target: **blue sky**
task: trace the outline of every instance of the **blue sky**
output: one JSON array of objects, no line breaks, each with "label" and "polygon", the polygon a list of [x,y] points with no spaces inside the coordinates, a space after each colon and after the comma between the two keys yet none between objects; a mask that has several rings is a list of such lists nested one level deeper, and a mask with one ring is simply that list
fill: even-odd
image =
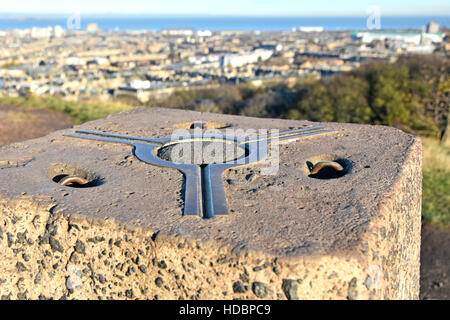
[{"label": "blue sky", "polygon": [[364,16],[368,7],[374,5],[379,7],[382,15],[450,15],[450,0],[431,0],[427,1],[421,0],[384,0],[372,1],[362,0],[358,1],[338,0],[306,0],[220,0],[216,1],[210,0],[75,0],[68,1],[56,0],[18,0],[14,1],[4,0],[0,7],[0,13],[31,13],[35,14],[54,13],[60,13],[64,14],[78,12],[84,14],[160,14],[213,15],[238,15],[305,16],[311,15],[320,16],[344,16],[355,15]]}]

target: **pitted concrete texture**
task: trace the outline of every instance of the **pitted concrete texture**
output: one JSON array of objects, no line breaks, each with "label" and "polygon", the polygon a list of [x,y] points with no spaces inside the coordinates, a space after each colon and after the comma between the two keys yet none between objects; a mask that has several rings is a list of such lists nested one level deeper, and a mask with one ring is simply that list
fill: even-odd
[{"label": "pitted concrete texture", "polygon": [[[419,292],[419,268],[421,205],[421,143],[418,138],[390,127],[329,123],[321,124],[338,132],[279,145],[280,165],[276,175],[263,175],[265,163],[252,164],[227,170],[223,176],[230,214],[209,219],[183,215],[183,175],[177,170],[151,166],[133,157],[131,146],[64,137],[64,133],[73,133],[74,129],[59,131],[42,138],[5,146],[0,149],[0,296],[5,299],[235,299],[417,299]],[[102,131],[146,137],[169,137],[177,125],[191,121],[214,121],[229,124],[231,129],[286,129],[317,125],[307,121],[252,118],[156,108],[144,108],[110,116],[74,128]],[[338,179],[314,179],[308,176],[306,161],[343,160],[349,172]],[[64,187],[51,180],[55,175],[81,173],[90,178],[98,178],[98,184],[89,188]]]}]

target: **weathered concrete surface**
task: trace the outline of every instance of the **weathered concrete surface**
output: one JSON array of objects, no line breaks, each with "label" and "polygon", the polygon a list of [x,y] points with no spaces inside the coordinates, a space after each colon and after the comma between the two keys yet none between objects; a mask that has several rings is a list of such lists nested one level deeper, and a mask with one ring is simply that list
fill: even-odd
[{"label": "weathered concrete surface", "polygon": [[[421,204],[421,141],[417,138],[390,127],[324,123],[325,127],[337,129],[339,133],[308,138],[280,146],[280,169],[274,177],[261,175],[262,164],[254,164],[229,170],[223,174],[230,214],[206,220],[194,216],[183,217],[182,185],[183,177],[180,172],[148,165],[134,158],[130,146],[63,137],[74,129],[59,131],[42,138],[9,145],[0,149],[0,297],[13,299],[64,298],[106,299],[138,298],[181,299],[256,299],[417,299],[419,292],[419,267]],[[312,122],[250,118],[154,108],[134,110],[82,125],[78,128],[149,137],[170,136],[174,127],[182,121],[213,120],[231,124],[231,128],[287,128],[309,126]],[[306,160],[346,159],[351,166],[350,172],[338,179],[322,180],[309,178],[306,172]],[[103,184],[91,188],[79,189],[61,186],[50,180],[60,170],[68,174],[78,170],[100,177]]]}]

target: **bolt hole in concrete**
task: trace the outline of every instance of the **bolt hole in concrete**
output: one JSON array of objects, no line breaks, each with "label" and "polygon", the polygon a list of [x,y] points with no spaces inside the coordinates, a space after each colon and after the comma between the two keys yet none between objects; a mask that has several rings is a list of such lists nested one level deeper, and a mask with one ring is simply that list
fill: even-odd
[{"label": "bolt hole in concrete", "polygon": [[230,127],[232,126],[228,123],[219,122],[215,121],[204,121],[198,120],[200,121],[193,121],[177,123],[173,126],[176,128],[183,129],[203,129],[207,130],[214,129],[221,129]]},{"label": "bolt hole in concrete", "polygon": [[176,163],[204,165],[218,163],[223,163],[239,159],[248,155],[248,150],[232,141],[227,141],[218,139],[214,140],[206,140],[200,139],[198,140],[173,142],[158,149],[157,154],[158,157],[164,160]]},{"label": "bolt hole in concrete", "polygon": [[309,178],[326,180],[327,179],[336,179],[341,177],[345,175],[351,171],[352,166],[350,161],[346,159],[338,158],[331,156],[322,156],[306,161],[306,172]]},{"label": "bolt hole in concrete", "polygon": [[88,188],[98,186],[103,184],[103,180],[97,175],[91,171],[77,166],[66,164],[55,164],[48,167],[47,174],[52,181],[66,187],[79,188]]}]

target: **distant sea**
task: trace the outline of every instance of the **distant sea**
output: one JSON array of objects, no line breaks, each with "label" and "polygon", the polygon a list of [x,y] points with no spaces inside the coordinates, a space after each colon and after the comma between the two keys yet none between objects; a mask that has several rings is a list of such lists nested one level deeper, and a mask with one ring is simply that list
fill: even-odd
[{"label": "distant sea", "polygon": [[[367,17],[359,17],[355,16],[347,17],[240,17],[209,16],[193,17],[184,16],[154,17],[150,16],[146,17],[141,16],[135,17],[97,17],[80,15],[80,29],[85,29],[88,23],[97,23],[101,29],[122,31],[131,30],[156,30],[179,28],[190,28],[198,30],[244,30],[249,31],[253,30],[268,31],[289,30],[303,26],[310,27],[323,27],[327,30],[360,30],[367,29],[366,23]],[[45,27],[58,25],[66,29],[68,19],[70,15],[64,16],[41,17],[37,16],[25,17],[1,15],[0,20],[0,30],[23,29],[35,27]],[[436,21],[443,27],[450,27],[450,16],[416,16],[412,17],[402,16],[381,16],[381,29],[419,29],[431,21]]]}]

